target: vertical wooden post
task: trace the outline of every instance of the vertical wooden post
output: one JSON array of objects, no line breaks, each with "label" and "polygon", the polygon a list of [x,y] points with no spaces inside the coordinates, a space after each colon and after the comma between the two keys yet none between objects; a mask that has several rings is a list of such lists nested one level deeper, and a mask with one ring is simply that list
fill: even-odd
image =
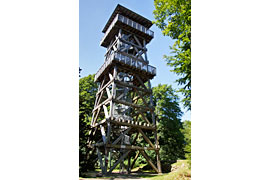
[{"label": "vertical wooden post", "polygon": [[98,158],[100,163],[101,171],[102,169],[102,174],[105,174],[105,171],[103,163],[101,154],[100,153],[99,148],[96,148],[97,154],[98,154]]},{"label": "vertical wooden post", "polygon": [[[114,81],[115,81],[117,76],[117,66],[114,66],[113,75],[114,80],[113,79],[112,88],[112,99],[115,99],[116,95],[116,85]],[[111,100],[110,105],[110,112],[109,117],[110,115],[111,120],[113,120],[114,109],[115,109],[113,100]]]}]

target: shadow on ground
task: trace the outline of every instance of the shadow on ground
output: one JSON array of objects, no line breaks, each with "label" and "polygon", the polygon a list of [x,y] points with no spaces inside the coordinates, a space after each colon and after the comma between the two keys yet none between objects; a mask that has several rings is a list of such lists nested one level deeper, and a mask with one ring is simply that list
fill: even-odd
[{"label": "shadow on ground", "polygon": [[85,173],[83,177],[80,177],[80,180],[89,180],[93,179],[108,180],[134,180],[132,179],[137,180],[135,179],[147,180],[145,179],[158,175],[148,172],[133,172],[129,174],[122,174],[114,172],[108,176],[99,177],[97,176],[101,173],[96,171],[95,172],[91,172]]}]

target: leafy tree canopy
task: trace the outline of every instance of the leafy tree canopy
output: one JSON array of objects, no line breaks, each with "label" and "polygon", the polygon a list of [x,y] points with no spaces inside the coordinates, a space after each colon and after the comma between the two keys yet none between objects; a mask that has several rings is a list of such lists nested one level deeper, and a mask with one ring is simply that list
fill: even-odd
[{"label": "leafy tree canopy", "polygon": [[167,65],[173,67],[172,72],[176,73],[180,78],[176,80],[181,86],[180,91],[184,96],[183,102],[184,106],[191,110],[191,0],[154,0],[155,9],[153,13],[154,13],[156,21],[153,22],[162,30],[163,35],[171,37],[175,42],[171,48],[171,52],[173,55],[169,56],[165,55],[164,57],[167,61]]},{"label": "leafy tree canopy", "polygon": [[97,91],[97,85],[94,81],[94,75],[89,75],[89,76],[81,78],[79,81],[79,133],[79,148],[80,168],[80,173],[85,172],[90,169],[94,169],[94,163],[95,165],[94,159],[89,156],[90,152],[89,153],[89,149],[87,146],[87,134],[89,130],[91,113],[94,107],[95,97],[95,95]]},{"label": "leafy tree canopy", "polygon": [[184,141],[185,141],[184,145],[185,157],[190,160],[191,158],[191,121],[190,121],[187,120],[183,122],[183,129],[180,131],[183,133],[184,137]]},{"label": "leafy tree canopy", "polygon": [[164,162],[172,163],[176,161],[176,160],[180,158],[184,158],[183,143],[184,138],[180,130],[182,126],[181,123],[181,117],[183,113],[180,108],[179,103],[179,98],[177,95],[175,90],[169,85],[164,84],[164,85],[159,84],[159,85],[153,88],[153,99],[156,107],[155,108],[156,118],[158,122],[158,129],[159,143],[161,147],[160,152],[161,160]]}]

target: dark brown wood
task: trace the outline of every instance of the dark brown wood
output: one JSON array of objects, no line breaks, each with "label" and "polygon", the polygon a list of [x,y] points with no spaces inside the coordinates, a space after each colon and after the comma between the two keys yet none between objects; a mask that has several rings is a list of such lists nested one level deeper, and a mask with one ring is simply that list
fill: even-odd
[{"label": "dark brown wood", "polygon": [[140,152],[145,158],[150,166],[158,173],[159,173],[159,171],[156,166],[155,166],[151,160],[145,152],[144,150],[140,150]]},{"label": "dark brown wood", "polygon": [[[139,156],[140,153],[156,172],[161,172],[161,168],[156,123],[153,102],[152,90],[150,81],[156,75],[156,71],[155,67],[151,66],[147,58],[147,50],[146,45],[150,42],[153,37],[153,33],[146,28],[150,27],[147,21],[143,20],[143,16],[138,19],[138,15],[125,8],[117,7],[122,12],[118,15],[114,12],[106,27],[106,31],[100,44],[108,49],[105,54],[105,61],[96,74],[95,78],[95,82],[99,82],[99,85],[94,106],[92,113],[91,125],[89,137],[89,146],[97,151],[103,175],[106,175],[109,165],[109,174],[120,163],[121,167],[125,168],[130,172]],[[151,150],[155,151],[157,159],[157,166],[152,162],[144,150]],[[147,143],[146,147],[140,147],[137,139],[140,135]],[[130,151],[138,151],[131,164]],[[154,143],[147,137],[148,133],[154,134],[155,141]],[[114,157],[118,157],[115,164],[112,166],[111,162]],[[127,157],[128,165],[126,168],[123,162]],[[150,112],[151,118],[147,117]],[[144,84],[148,81],[148,86]],[[139,24],[143,22],[147,24]]]},{"label": "dark brown wood", "polygon": [[155,148],[154,144],[150,141],[150,140],[144,133],[140,128],[137,128],[137,129],[142,135],[145,140],[151,147]]},{"label": "dark brown wood", "polygon": [[118,160],[110,169],[108,173],[111,173],[114,168],[121,162],[122,162],[125,157],[129,154],[130,150],[129,150],[125,152]]},{"label": "dark brown wood", "polygon": [[113,120],[109,121],[114,124],[116,124],[122,126],[127,126],[131,127],[144,129],[149,130],[154,130],[157,128],[154,126],[149,126],[151,125],[146,126],[144,125],[134,124],[126,122],[121,122]]},{"label": "dark brown wood", "polygon": [[148,90],[144,88],[144,89],[130,84],[126,83],[116,80],[115,83],[123,87],[128,87],[136,89],[140,91],[142,91],[149,94],[153,92],[150,90]]},{"label": "dark brown wood", "polygon": [[116,145],[108,144],[107,147],[119,149],[123,149],[136,150],[159,150],[159,148],[148,147],[144,147],[129,145]]}]

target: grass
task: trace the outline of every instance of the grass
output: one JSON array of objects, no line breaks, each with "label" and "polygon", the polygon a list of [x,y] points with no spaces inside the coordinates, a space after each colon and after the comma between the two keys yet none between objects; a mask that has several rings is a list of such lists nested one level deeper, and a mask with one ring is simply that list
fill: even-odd
[{"label": "grass", "polygon": [[[158,175],[151,173],[154,171],[147,171],[143,170],[143,171],[141,174],[139,173],[135,175],[134,173],[133,176],[133,177],[138,178],[146,178],[150,180],[191,180],[191,171],[190,166],[188,160],[178,160],[176,163],[172,164],[173,169],[176,169],[169,173],[163,173],[162,175]],[[96,172],[100,172],[100,170],[97,171],[93,172],[86,173],[87,175],[83,179],[93,178],[94,177],[98,179],[100,178],[104,179],[108,179],[115,178],[118,176],[122,176],[126,178],[130,175],[117,175],[117,174],[107,177],[95,177]],[[141,168],[145,165],[140,165],[142,166],[133,169],[132,171],[135,172],[140,168]],[[119,170],[114,170],[115,173],[119,172]]]},{"label": "grass", "polygon": [[176,170],[172,172],[161,175],[158,175],[154,177],[149,178],[149,180],[190,180],[191,178],[191,171],[190,166],[188,162],[188,160],[179,160],[179,161],[173,164],[172,163],[172,167],[176,167]]}]

